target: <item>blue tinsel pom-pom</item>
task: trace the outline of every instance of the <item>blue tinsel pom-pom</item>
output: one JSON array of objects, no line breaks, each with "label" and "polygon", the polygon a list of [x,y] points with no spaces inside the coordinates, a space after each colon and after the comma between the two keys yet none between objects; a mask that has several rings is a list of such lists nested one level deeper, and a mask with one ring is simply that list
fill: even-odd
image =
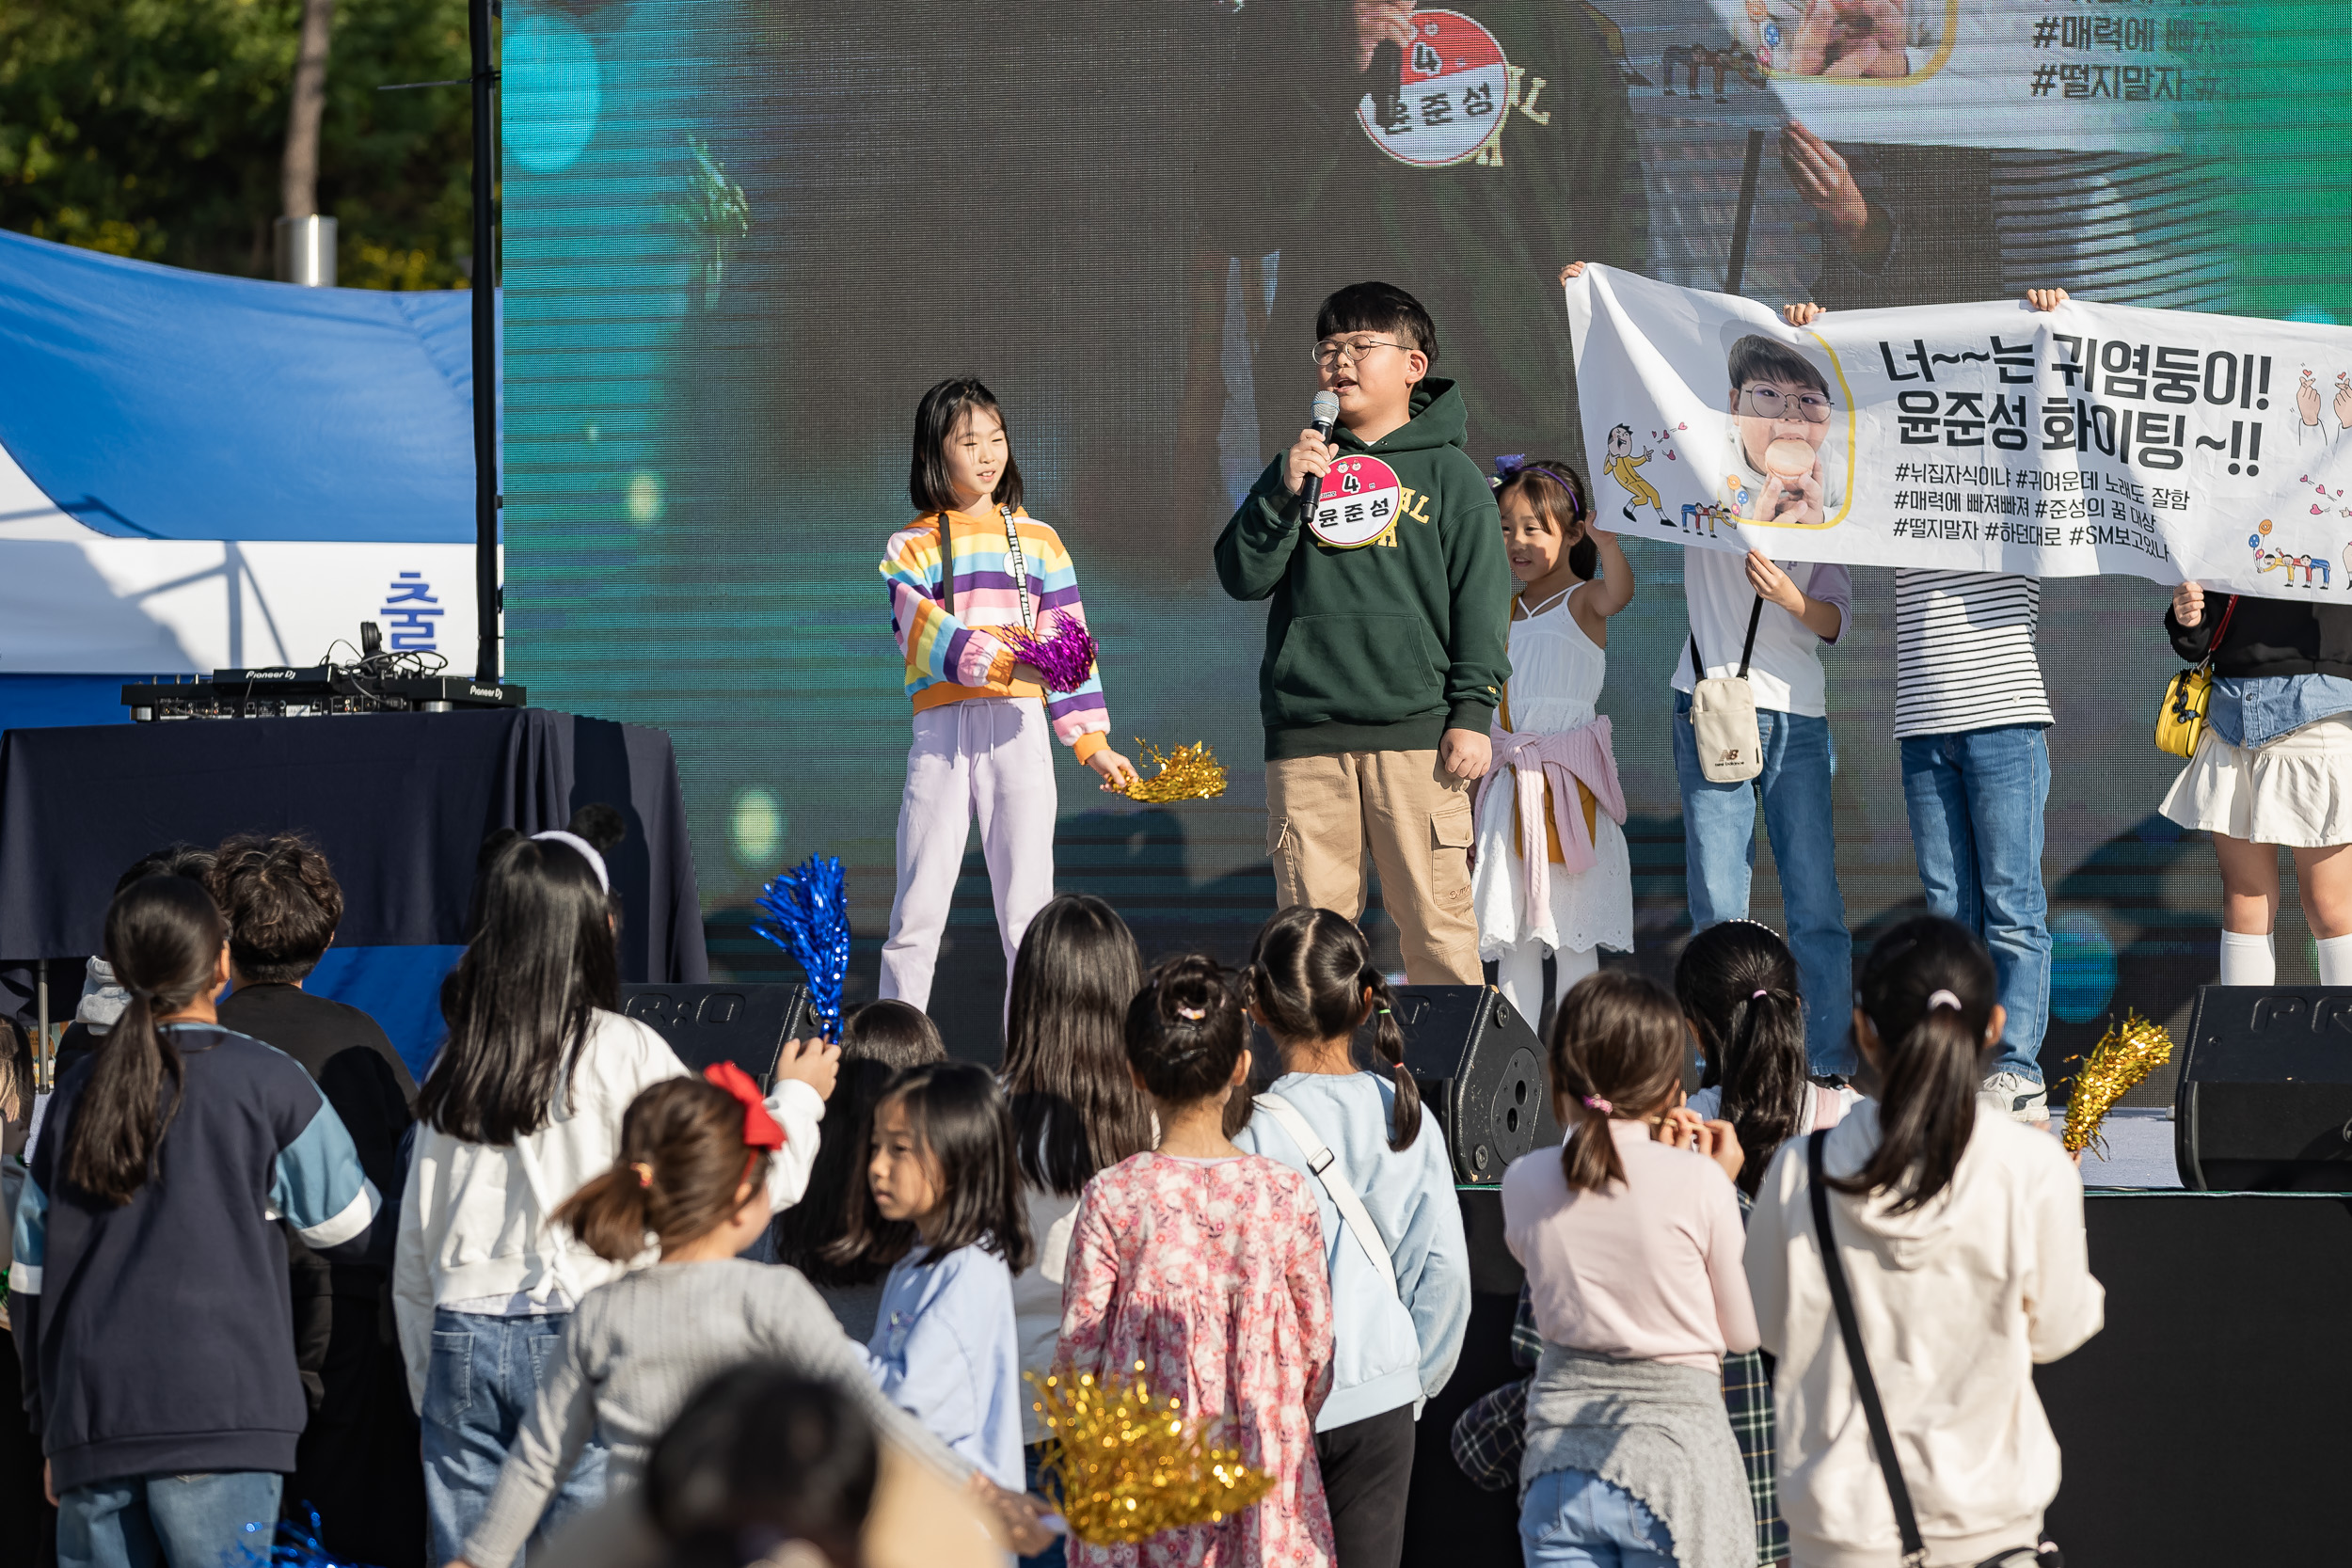
[{"label": "blue tinsel pom-pom", "polygon": [[850,935],[843,867],[836,857],[812,855],[795,869],[782,873],[765,885],[754,903],[764,918],[754,919],[751,929],[795,957],[806,974],[810,1004],[822,1022],[824,1038],[837,1039],[840,1033],[840,1001],[850,952]]}]

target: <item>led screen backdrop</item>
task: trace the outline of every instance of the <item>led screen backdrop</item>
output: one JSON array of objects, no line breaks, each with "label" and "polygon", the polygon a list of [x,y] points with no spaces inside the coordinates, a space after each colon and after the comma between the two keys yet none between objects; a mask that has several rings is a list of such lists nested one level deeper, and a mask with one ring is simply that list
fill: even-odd
[{"label": "led screen backdrop", "polygon": [[[2040,283],[2118,303],[2336,320],[2347,310],[2332,110],[2316,97],[2344,49],[2328,8],[2153,0],[1886,0],[1858,23],[1801,0],[1461,0],[1452,9],[1343,0],[822,7],[728,0],[509,0],[503,29],[509,671],[549,705],[669,729],[679,746],[716,967],[750,978],[789,967],[743,927],[749,897],[768,876],[814,850],[846,860],[860,941],[850,993],[870,995],[888,905],[909,714],[876,558],[902,523],[911,415],[921,389],[946,373],[977,373],[1003,398],[1031,506],[1069,542],[1098,636],[1116,743],[1210,741],[1233,772],[1226,800],[1149,809],[1097,794],[1091,774],[1061,763],[1058,881],[1111,899],[1152,953],[1190,944],[1235,958],[1270,907],[1255,690],[1263,613],[1217,591],[1208,546],[1261,466],[1304,422],[1314,303],[1337,284],[1380,277],[1419,293],[1439,325],[1438,372],[1464,384],[1474,458],[1519,451],[1581,461],[1559,266],[1585,257],[1682,284],[1842,308],[1994,298]],[[2058,944],[2049,1067],[2087,1045],[2111,1006],[2174,1016],[2211,969],[2217,895],[2209,849],[2154,815],[2172,768],[2147,738],[2168,653],[2159,588],[2121,578],[2047,584],[2041,647],[2058,720],[2046,864]],[[1629,531],[1639,598],[1612,627],[1607,693],[1632,817],[1641,967],[1663,976],[1687,928],[1666,678],[1684,628],[1677,547]],[[1892,732],[1891,577],[1857,570],[1855,625],[1828,655],[1842,884],[1857,942],[1919,905]],[[1002,974],[977,849],[968,858],[933,1009],[961,1050],[987,1053]],[[2291,909],[2281,921],[2281,979],[2310,976],[2307,938]],[[1777,920],[1778,884],[1762,851],[1756,914]]]}]

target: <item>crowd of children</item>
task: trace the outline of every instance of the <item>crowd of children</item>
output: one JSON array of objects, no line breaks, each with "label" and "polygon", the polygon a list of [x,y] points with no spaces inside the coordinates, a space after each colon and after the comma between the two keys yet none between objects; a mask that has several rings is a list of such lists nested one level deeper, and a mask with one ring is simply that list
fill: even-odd
[{"label": "crowd of children", "polygon": [[[1227,591],[1271,603],[1261,692],[1278,911],[1236,970],[1194,953],[1146,967],[1128,926],[1098,897],[1052,895],[1052,732],[1113,789],[1125,784],[1095,671],[1045,670],[1041,640],[1085,624],[1068,549],[1025,510],[999,405],[977,381],[944,382],[923,400],[909,488],[919,513],[882,560],[915,716],[880,1000],[850,1014],[838,1040],[788,1043],[765,1087],[730,1064],[696,1075],[620,1005],[607,827],[494,835],[483,851],[466,949],[441,992],[448,1037],[418,1085],[364,1015],[300,991],[342,909],[325,859],[291,837],[150,856],[117,892],[76,1050],[11,1185],[7,1311],[66,1568],[182,1568],[266,1547],[278,1514],[329,1497],[329,1549],[456,1568],[505,1568],[560,1532],[580,1562],[965,1562],[1011,1549],[1054,1568],[1398,1568],[1421,1413],[1453,1378],[1470,1316],[1470,1257],[1446,1136],[1406,1068],[1398,996],[1359,926],[1370,854],[1413,982],[1498,983],[1546,1031],[1548,1088],[1566,1138],[1513,1163],[1500,1191],[1532,1373],[1465,1416],[1454,1449],[1481,1484],[1517,1486],[1531,1564],[1885,1567],[1915,1514],[1929,1565],[2032,1560],[2058,1465],[2030,1372],[2099,1329],[2075,1174],[2054,1140],[1979,1106],[2022,984],[1972,930],[1931,915],[1887,933],[1854,983],[1828,832],[1828,743],[1818,648],[1841,635],[1851,594],[1842,570],[1692,550],[1684,567],[1692,631],[1677,690],[1738,669],[1756,686],[1766,767],[1754,787],[1706,779],[1677,725],[1694,927],[1671,993],[1597,958],[1633,944],[1626,810],[1600,697],[1609,621],[1634,598],[1633,573],[1572,464],[1515,456],[1478,475],[1427,312],[1401,289],[1365,283],[1324,302],[1314,364],[1340,414],[1269,465],[1216,548]],[[1253,1507],[1124,1547],[1061,1540],[1030,1378],[1135,1371],[1236,1440],[1272,1487]],[[999,1067],[949,1061],[923,1006],[964,840],[977,816],[1009,972]],[[1804,362],[1757,337],[1734,347],[1733,461],[1759,470],[1761,443],[1811,436]],[[1758,800],[1790,894],[1790,941],[1744,918]],[[1886,1409],[1883,1442],[1857,1413],[1866,1364]],[[28,1096],[8,1053],[0,1112],[14,1128]],[[1310,480],[1349,499],[1308,511]],[[1345,515],[1386,499],[1385,531]]]}]

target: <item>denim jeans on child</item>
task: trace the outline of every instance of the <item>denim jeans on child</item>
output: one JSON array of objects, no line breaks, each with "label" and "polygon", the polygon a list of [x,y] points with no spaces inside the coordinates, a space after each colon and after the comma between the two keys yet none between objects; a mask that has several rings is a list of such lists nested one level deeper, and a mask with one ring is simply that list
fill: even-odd
[{"label": "denim jeans on child", "polygon": [[203,1564],[207,1568],[266,1564],[274,1542],[283,1478],[275,1472],[227,1472],[203,1474],[161,1474],[111,1480],[65,1492],[59,1499],[56,1544],[58,1568],[165,1568],[166,1564]]},{"label": "denim jeans on child", "polygon": [[1670,1532],[1649,1509],[1628,1492],[1583,1469],[1547,1471],[1529,1487],[1520,1514],[1519,1528],[1526,1568],[1677,1568]]},{"label": "denim jeans on child", "polygon": [[1850,1075],[1857,1069],[1851,1041],[1852,956],[1836,870],[1832,796],[1836,754],[1826,719],[1761,709],[1756,712],[1764,771],[1754,780],[1729,784],[1710,783],[1700,770],[1687,693],[1677,692],[1672,740],[1684,816],[1688,897],[1693,932],[1748,915],[1755,850],[1755,822],[1759,796],[1782,886],[1789,946],[1797,963],[1805,1005],[1808,1056],[1813,1072]]},{"label": "denim jeans on child", "polygon": [[2037,1056],[2048,1017],[2052,950],[2041,862],[2050,773],[2045,731],[2039,725],[2012,725],[1952,734],[1906,737],[1899,744],[1906,806],[1921,879],[1931,911],[1966,926],[1985,942],[1993,956],[2007,1022],[1992,1074],[2010,1071],[2040,1084],[2044,1076]]},{"label": "denim jeans on child", "polygon": [[[513,1317],[457,1312],[437,1308],[421,1418],[423,1465],[433,1565],[453,1561],[485,1512],[503,1461],[554,1365],[569,1313]],[[592,1438],[545,1513],[534,1544],[575,1513],[603,1501],[606,1449]]]}]

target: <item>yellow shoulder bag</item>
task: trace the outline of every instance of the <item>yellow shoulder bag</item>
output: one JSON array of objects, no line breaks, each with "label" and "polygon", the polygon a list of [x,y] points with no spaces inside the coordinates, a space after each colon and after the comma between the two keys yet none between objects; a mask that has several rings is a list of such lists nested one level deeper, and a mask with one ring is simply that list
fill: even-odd
[{"label": "yellow shoulder bag", "polygon": [[2233,594],[2226,605],[2202,663],[2176,673],[2168,684],[2154,726],[2153,742],[2160,752],[2185,758],[2193,755],[2203,732],[2213,681],[2212,665],[2235,608],[2237,596]]}]

